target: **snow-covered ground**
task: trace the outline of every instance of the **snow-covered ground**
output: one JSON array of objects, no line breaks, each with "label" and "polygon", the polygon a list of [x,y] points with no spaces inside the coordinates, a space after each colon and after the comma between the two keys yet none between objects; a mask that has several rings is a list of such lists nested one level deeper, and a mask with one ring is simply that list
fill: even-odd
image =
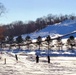
[{"label": "snow-covered ground", "polygon": [[[18,47],[18,46],[11,47],[11,49],[9,48],[9,44],[7,44],[7,48],[0,48],[0,75],[76,75],[76,46],[71,49],[71,47],[67,45],[66,40],[68,40],[64,38],[62,39],[63,45],[64,46],[60,45],[59,47],[57,43],[56,45],[57,40],[53,40],[51,45],[51,42],[49,48],[49,49],[48,51],[48,46],[47,42],[43,42],[40,47],[40,49],[39,51],[39,46],[36,44],[31,44],[30,43],[29,48],[28,50],[27,46],[20,46],[20,50]],[[70,22],[69,20],[58,24],[55,24],[55,26],[49,26],[41,30],[41,31],[30,34],[27,35],[30,35],[32,39],[35,38],[35,39],[39,36],[45,37],[50,34],[51,37],[54,38],[60,35],[65,35],[63,34],[69,33],[75,31],[76,31],[76,21],[71,20]],[[36,55],[40,56],[39,57],[39,63],[36,63]],[[48,54],[50,57],[50,63],[48,63],[48,59],[47,58]],[[18,56],[18,61],[16,61],[15,54]],[[24,39],[26,35],[23,35]],[[37,40],[33,40],[34,43]],[[76,34],[74,34],[75,35],[76,37]],[[43,40],[45,39],[44,37]],[[76,41],[76,38],[75,39]]]},{"label": "snow-covered ground", "polygon": [[[29,56],[23,55],[18,55],[18,62],[16,62],[15,57],[10,55],[11,54],[1,54],[2,59],[1,57],[0,62],[0,75],[76,75],[76,57],[50,57],[50,63],[47,63],[47,57],[40,57],[40,59],[39,63],[36,63],[34,54],[33,56],[27,55]],[[5,62],[5,57],[6,59],[6,65]]]}]

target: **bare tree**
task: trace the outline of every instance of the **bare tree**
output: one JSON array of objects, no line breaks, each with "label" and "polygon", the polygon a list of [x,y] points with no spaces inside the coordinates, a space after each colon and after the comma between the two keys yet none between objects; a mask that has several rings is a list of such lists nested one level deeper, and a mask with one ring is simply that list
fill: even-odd
[{"label": "bare tree", "polygon": [[6,9],[2,3],[0,3],[0,17],[4,12],[5,14],[5,11]]}]

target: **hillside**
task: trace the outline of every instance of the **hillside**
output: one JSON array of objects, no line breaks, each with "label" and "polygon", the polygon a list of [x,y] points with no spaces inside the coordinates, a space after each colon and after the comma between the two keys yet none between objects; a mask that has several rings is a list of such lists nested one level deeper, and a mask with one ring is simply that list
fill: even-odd
[{"label": "hillside", "polygon": [[[63,47],[62,45],[58,46],[58,45],[59,44],[54,44],[54,42],[56,43],[56,40],[52,41],[53,45],[52,46],[50,42],[50,46],[49,48],[51,49],[48,49],[48,44],[45,42],[42,43],[40,47],[40,51],[39,49],[39,45],[35,44],[33,44],[29,45],[29,49],[27,45],[22,46],[22,44],[19,49],[18,44],[16,47],[16,45],[10,48],[10,44],[8,44],[7,43],[6,48],[1,48],[0,59],[1,57],[0,62],[0,75],[51,75],[49,74],[54,75],[76,75],[76,48],[75,46],[72,50],[67,44],[65,44],[66,39],[62,39],[63,44],[64,43]],[[75,28],[76,21],[65,21],[63,22],[58,24],[52,25],[54,26],[49,26],[37,32],[31,33],[33,34],[27,34],[31,36],[29,37],[35,38],[40,35],[40,36],[44,37],[42,36],[47,36],[49,34],[52,36],[56,36],[65,34],[71,32],[76,31],[76,26]],[[36,58],[37,54],[39,57],[39,63],[36,63]],[[16,59],[16,55],[18,56],[18,60]],[[50,58],[48,59],[47,57],[49,54]],[[24,38],[27,35],[23,35]]]},{"label": "hillside", "polygon": [[[71,32],[76,30],[76,20],[67,20],[65,21],[64,21],[60,23],[52,25],[49,25],[45,28],[37,32],[31,33],[32,34],[23,35],[23,37],[26,37],[28,35],[32,38],[37,38],[39,36],[46,37],[48,35],[52,36],[63,35]],[[76,36],[76,34],[73,35]]]}]

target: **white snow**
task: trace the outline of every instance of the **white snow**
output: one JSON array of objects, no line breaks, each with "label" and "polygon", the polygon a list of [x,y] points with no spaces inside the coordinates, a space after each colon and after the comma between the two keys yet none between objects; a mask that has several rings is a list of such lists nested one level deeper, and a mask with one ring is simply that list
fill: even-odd
[{"label": "white snow", "polygon": [[[39,47],[36,43],[35,45],[31,44],[30,46],[30,49],[28,50],[27,46],[23,46],[19,47],[22,49],[20,49],[17,47],[13,47],[10,49],[8,48],[9,46],[9,44],[7,44],[7,48],[1,48],[3,49],[0,48],[0,51],[0,75],[76,75],[76,50],[75,52],[76,48],[75,46],[74,50],[67,50],[69,46],[67,46],[66,40],[68,39],[66,38],[67,39],[63,38],[62,40],[63,44],[64,44],[62,48],[59,48],[62,46],[59,46],[55,43],[58,41],[54,40],[53,39],[52,44],[50,42],[50,48],[48,51],[48,46],[46,42],[43,42],[41,45],[40,50],[41,48],[40,53],[38,49]],[[75,32],[76,32],[76,28],[75,27],[76,21],[66,21],[55,25],[56,30],[50,31],[51,26],[49,26],[46,28],[38,32],[37,32],[30,34],[29,34],[34,40],[31,41],[36,42],[36,40],[37,36],[42,35],[43,39],[41,40],[45,40],[45,38],[49,33],[52,38],[53,38],[63,35],[64,32],[65,34],[68,33],[68,30],[66,33],[66,31],[67,30],[63,29],[64,31],[60,30],[63,28],[65,28],[65,24],[67,28],[72,25],[72,29],[70,28],[69,27],[69,32],[74,31]],[[39,57],[39,63],[36,63],[36,53],[42,54]],[[50,63],[48,63],[47,55],[49,54],[50,56]],[[56,31],[60,28],[59,27],[62,28],[58,31],[61,31],[62,34],[61,34]],[[16,53],[18,57],[18,61],[16,60],[15,55]],[[55,56],[52,54],[59,55],[61,56]],[[23,35],[24,38],[27,35]],[[51,45],[55,45],[55,47],[51,47],[53,46]],[[19,52],[15,52],[15,50],[17,51]],[[1,50],[2,50],[3,50],[2,52]],[[58,25],[58,28],[57,26]],[[56,33],[53,33],[54,32]],[[41,56],[42,55],[44,56]],[[51,56],[52,55],[54,56]]]},{"label": "white snow", "polygon": [[[16,61],[15,57],[15,53],[9,52],[5,52],[4,50],[4,52],[0,54],[1,59],[0,60],[0,75],[76,75],[76,57],[67,57],[69,56],[65,57],[64,56],[56,57],[50,57],[50,63],[48,63],[48,61],[47,56],[43,57],[39,56],[39,63],[36,63],[36,58],[35,51],[28,52],[24,52],[25,50],[22,52],[16,53],[18,57],[18,61]],[[63,54],[74,54],[66,51],[65,51],[61,53]],[[60,54],[60,52],[58,52],[57,49],[54,53],[53,51],[52,54]],[[63,39],[61,40],[65,43],[67,39]],[[40,54],[48,53],[47,52],[43,50],[44,51]],[[56,39],[54,42],[55,44]],[[6,58],[6,63],[5,61]]]},{"label": "white snow", "polygon": [[[63,35],[70,32],[75,31],[76,31],[76,20],[67,20],[62,22],[61,22],[54,25],[49,25],[45,28],[40,30],[41,31],[35,32],[30,34],[22,35],[23,39],[24,38],[28,35],[33,39],[35,38],[35,40],[38,36],[45,37],[49,35],[52,37],[54,37],[56,35]],[[76,37],[76,34],[74,34],[75,35]]]},{"label": "white snow", "polygon": [[[12,56],[8,54],[4,54],[0,55],[3,57],[0,59],[0,75],[76,75],[76,57],[50,57],[50,63],[47,63],[47,57],[41,57],[39,63],[36,63],[35,60],[35,56],[18,55],[19,60],[20,61],[16,62],[15,57]],[[5,60],[4,60],[6,57],[6,64],[4,64]]]}]

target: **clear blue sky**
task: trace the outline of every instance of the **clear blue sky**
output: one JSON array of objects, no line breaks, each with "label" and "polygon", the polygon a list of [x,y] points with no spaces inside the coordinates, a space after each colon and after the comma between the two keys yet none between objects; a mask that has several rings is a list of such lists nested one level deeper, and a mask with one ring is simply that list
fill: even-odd
[{"label": "clear blue sky", "polygon": [[7,13],[1,16],[3,17],[0,17],[0,23],[4,23],[5,24],[20,20],[24,22],[27,21],[31,20],[35,21],[36,19],[40,17],[47,16],[49,14],[55,14],[53,15],[58,14],[58,15],[61,14],[68,14],[75,13],[76,15],[76,0],[0,0],[1,4],[2,2],[3,4],[6,8],[7,9]]}]

